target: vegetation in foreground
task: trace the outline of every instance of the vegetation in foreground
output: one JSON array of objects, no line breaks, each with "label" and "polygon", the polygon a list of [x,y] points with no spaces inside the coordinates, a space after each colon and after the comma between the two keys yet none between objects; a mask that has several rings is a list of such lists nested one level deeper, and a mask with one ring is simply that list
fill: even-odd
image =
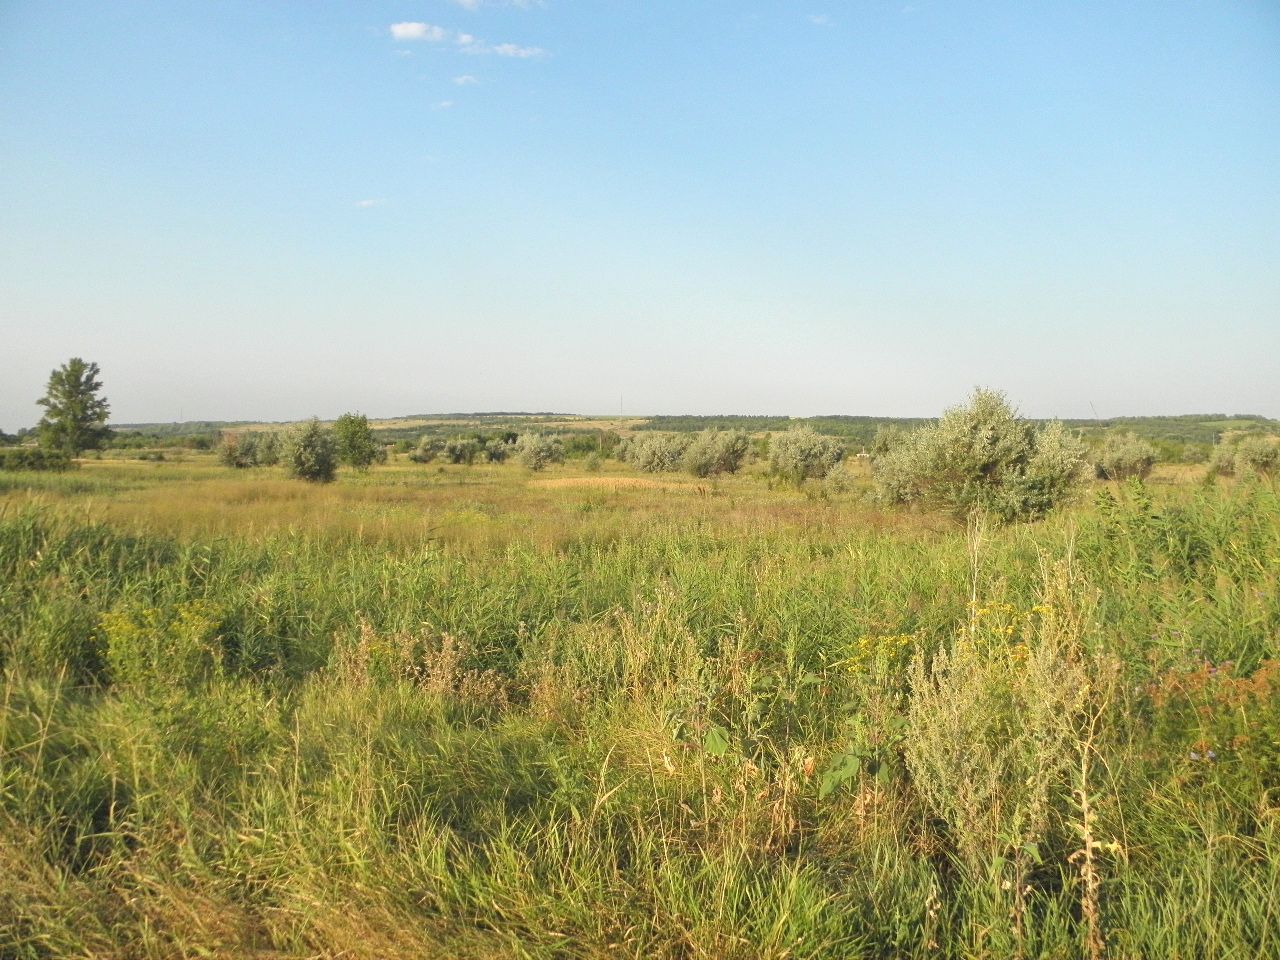
[{"label": "vegetation in foreground", "polygon": [[207,459],[184,463],[88,463],[78,472],[0,476],[0,955],[8,957],[335,956],[358,957],[1248,957],[1277,955],[1280,908],[1280,503],[1271,484],[1252,478],[1197,485],[1100,485],[1082,506],[1037,524],[985,529],[869,505],[867,474],[848,473],[853,489],[817,497],[757,475],[642,478],[613,462],[592,473],[396,463],[319,486],[284,479],[282,467],[230,472]]}]

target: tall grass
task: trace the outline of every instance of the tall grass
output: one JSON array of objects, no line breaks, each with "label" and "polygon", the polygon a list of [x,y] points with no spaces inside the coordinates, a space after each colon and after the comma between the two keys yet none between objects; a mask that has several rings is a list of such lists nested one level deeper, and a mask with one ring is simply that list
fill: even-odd
[{"label": "tall grass", "polygon": [[[1036,526],[967,531],[915,517],[897,521],[850,498],[825,503],[741,477],[723,485],[613,491],[538,485],[513,472],[386,473],[291,497],[271,476],[230,481],[185,465],[142,480],[131,466],[99,466],[104,487],[13,495],[0,516],[0,956],[700,957],[1259,956],[1280,954],[1280,807],[1280,508],[1265,484],[1199,491],[1110,488],[1094,505]],[[234,528],[213,523],[214,511],[163,507],[201,494],[239,520],[271,503],[291,518]]]}]

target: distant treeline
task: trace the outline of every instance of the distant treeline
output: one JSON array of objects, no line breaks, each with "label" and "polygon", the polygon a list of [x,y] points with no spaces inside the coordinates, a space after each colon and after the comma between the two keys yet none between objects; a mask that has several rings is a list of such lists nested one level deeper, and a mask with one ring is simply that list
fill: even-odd
[{"label": "distant treeline", "polygon": [[1215,444],[1224,433],[1241,431],[1250,432],[1280,433],[1280,421],[1254,415],[1229,416],[1221,414],[1137,417],[1124,417],[1105,419],[1071,419],[1062,421],[1068,426],[1088,433],[1118,430],[1131,431],[1149,440],[1188,443]]},{"label": "distant treeline", "polygon": [[262,421],[244,420],[246,421],[189,421],[166,423],[145,423],[111,424],[110,428],[117,434],[139,434],[162,437],[178,435],[203,435],[214,436],[221,430],[255,424]]},{"label": "distant treeline", "polygon": [[839,437],[854,446],[868,446],[881,427],[891,425],[910,430],[932,421],[924,418],[896,418],[830,415],[807,418],[794,418],[783,416],[720,415],[716,416],[683,416],[658,416],[650,418],[639,429],[680,432],[696,432],[708,429],[743,430],[749,433],[778,432],[802,425],[810,427],[819,433]]},{"label": "distant treeline", "polygon": [[476,420],[498,418],[519,418],[526,421],[535,418],[539,418],[560,420],[583,417],[579,414],[559,413],[546,411],[540,412],[496,411],[497,412],[412,414],[388,419],[409,420],[421,419],[426,420]]}]

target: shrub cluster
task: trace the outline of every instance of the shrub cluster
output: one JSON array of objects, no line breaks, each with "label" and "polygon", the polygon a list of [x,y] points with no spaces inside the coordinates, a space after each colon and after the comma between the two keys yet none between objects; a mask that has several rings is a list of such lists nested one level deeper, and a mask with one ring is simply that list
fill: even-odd
[{"label": "shrub cluster", "polygon": [[282,451],[285,444],[285,437],[277,431],[264,432],[222,433],[220,440],[218,454],[221,464],[231,467],[241,469],[259,466],[273,466],[280,463]]},{"label": "shrub cluster", "polygon": [[1157,460],[1157,451],[1153,446],[1131,431],[1123,433],[1112,433],[1107,436],[1095,455],[1095,472],[1098,479],[1109,480],[1146,479]]},{"label": "shrub cluster", "polygon": [[673,472],[684,470],[697,477],[736,473],[742,467],[751,451],[751,440],[744,431],[709,429],[696,434],[647,432],[622,441],[616,447],[617,458],[643,472]]},{"label": "shrub cluster", "polygon": [[530,470],[539,471],[552,464],[564,463],[564,448],[560,438],[543,434],[530,432],[519,435],[515,447],[515,451],[518,461]]},{"label": "shrub cluster", "polygon": [[979,388],[967,404],[949,409],[937,423],[909,434],[873,462],[878,496],[885,502],[899,504],[915,503],[963,517],[980,510],[1004,521],[1039,518],[1069,499],[1082,482],[1086,452],[1080,440],[1055,421],[1040,428],[1019,417],[1001,393]]},{"label": "shrub cluster", "polygon": [[481,434],[457,435],[448,438],[421,436],[416,445],[408,454],[410,460],[417,463],[430,463],[438,458],[450,464],[469,466],[477,462],[501,463],[506,461],[515,450],[516,434],[503,434],[488,436]]},{"label": "shrub cluster", "polygon": [[1280,442],[1276,438],[1254,434],[1229,442],[1221,443],[1214,447],[1209,463],[1210,474],[1229,475],[1247,475],[1274,476],[1280,469]]},{"label": "shrub cluster", "polygon": [[334,480],[338,464],[338,448],[333,432],[322,428],[317,419],[313,419],[289,434],[284,443],[281,459],[289,476],[312,482],[330,482]]},{"label": "shrub cluster", "polygon": [[698,434],[685,450],[682,461],[684,469],[694,477],[705,477],[722,474],[733,474],[738,472],[751,450],[750,438],[744,431],[736,430],[727,431],[709,430]]},{"label": "shrub cluster", "polygon": [[0,470],[20,471],[63,471],[73,466],[70,456],[63,451],[33,447],[9,447],[0,450]]},{"label": "shrub cluster", "polygon": [[836,438],[819,434],[810,427],[802,426],[791,429],[772,438],[769,447],[769,465],[773,475],[798,486],[808,479],[823,479],[832,468],[843,460],[845,453],[844,445]]},{"label": "shrub cluster", "polygon": [[645,433],[629,439],[618,447],[618,456],[620,460],[643,472],[675,472],[681,469],[685,452],[694,440],[689,434]]}]

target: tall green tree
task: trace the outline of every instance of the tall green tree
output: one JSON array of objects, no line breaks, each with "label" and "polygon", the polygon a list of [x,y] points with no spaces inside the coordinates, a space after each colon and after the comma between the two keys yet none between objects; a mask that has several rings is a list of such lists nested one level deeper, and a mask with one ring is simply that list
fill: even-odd
[{"label": "tall green tree", "polygon": [[77,456],[84,450],[100,448],[110,434],[107,424],[109,406],[106,398],[100,395],[102,384],[98,377],[100,372],[97,364],[75,357],[51,373],[44,396],[37,401],[46,410],[37,427],[39,440],[43,447],[61,451],[71,456]]},{"label": "tall green tree", "polygon": [[360,469],[365,469],[375,462],[383,451],[377,442],[369,425],[368,418],[364,414],[345,413],[335,421],[333,431],[337,446],[338,456],[342,463]]}]

